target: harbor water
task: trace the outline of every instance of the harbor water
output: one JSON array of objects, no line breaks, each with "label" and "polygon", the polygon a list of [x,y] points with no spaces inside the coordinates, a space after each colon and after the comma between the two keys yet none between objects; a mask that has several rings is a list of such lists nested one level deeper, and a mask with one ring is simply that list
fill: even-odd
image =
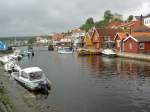
[{"label": "harbor water", "polygon": [[[115,57],[115,58],[104,57],[99,55],[95,56],[77,56],[76,53],[70,54],[58,54],[57,51],[48,51],[46,47],[39,47],[34,50],[36,52],[34,57],[26,57],[22,59],[19,63],[22,68],[36,66],[42,68],[46,76],[51,80],[52,84],[52,89],[49,94],[49,95],[43,98],[40,97],[35,95],[35,99],[36,104],[42,105],[43,111],[46,107],[45,112],[52,112],[50,111],[58,112],[149,112],[150,108],[150,62],[140,61],[129,59]],[[18,94],[23,95],[26,93],[31,94],[26,89],[17,83],[11,87],[12,90],[16,90]],[[15,91],[13,95],[15,97]],[[20,107],[23,109],[25,107]]]}]

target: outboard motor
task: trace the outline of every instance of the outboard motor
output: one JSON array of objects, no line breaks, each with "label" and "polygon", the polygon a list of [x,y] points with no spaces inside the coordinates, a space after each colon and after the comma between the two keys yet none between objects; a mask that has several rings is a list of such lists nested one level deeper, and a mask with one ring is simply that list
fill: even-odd
[{"label": "outboard motor", "polygon": [[44,82],[40,82],[42,83],[39,83],[39,86],[41,90],[44,90],[42,91],[46,94],[49,94],[47,83],[46,85]]},{"label": "outboard motor", "polygon": [[12,70],[8,70],[8,73],[11,74],[12,72]]},{"label": "outboard motor", "polygon": [[34,52],[32,52],[32,56],[34,56]]},{"label": "outboard motor", "polygon": [[17,60],[18,59],[19,62],[22,58],[21,56],[18,56]]},{"label": "outboard motor", "polygon": [[15,68],[16,67],[12,67],[12,72],[18,72],[17,68],[16,70]]}]

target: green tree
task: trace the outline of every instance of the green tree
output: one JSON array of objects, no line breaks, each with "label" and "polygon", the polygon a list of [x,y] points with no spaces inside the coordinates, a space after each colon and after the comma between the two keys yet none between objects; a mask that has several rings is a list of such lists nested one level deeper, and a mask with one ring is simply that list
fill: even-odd
[{"label": "green tree", "polygon": [[111,22],[112,22],[113,18],[113,15],[110,10],[106,10],[104,13],[104,24],[107,25]]},{"label": "green tree", "polygon": [[116,18],[112,20],[115,22],[122,22],[124,20],[118,19],[120,18]]},{"label": "green tree", "polygon": [[131,15],[129,16],[127,21],[129,22],[133,20],[133,15]]},{"label": "green tree", "polygon": [[104,28],[105,27],[105,23],[104,20],[100,20],[102,21],[95,22],[95,27],[100,28]]},{"label": "green tree", "polygon": [[94,24],[94,21],[92,17],[91,17],[86,20],[86,24]]},{"label": "green tree", "polygon": [[37,39],[33,37],[29,39],[28,42],[29,44],[33,44],[36,40]]},{"label": "green tree", "polygon": [[103,20],[95,22],[95,27],[102,28],[107,27],[113,20],[113,15],[110,10],[106,10],[104,13]]},{"label": "green tree", "polygon": [[93,27],[94,25],[94,21],[92,17],[91,17],[87,19],[85,23],[86,24],[83,24],[80,28],[86,31],[87,31]]},{"label": "green tree", "polygon": [[83,24],[80,28],[83,30],[87,31],[86,32],[94,26],[94,24]]}]

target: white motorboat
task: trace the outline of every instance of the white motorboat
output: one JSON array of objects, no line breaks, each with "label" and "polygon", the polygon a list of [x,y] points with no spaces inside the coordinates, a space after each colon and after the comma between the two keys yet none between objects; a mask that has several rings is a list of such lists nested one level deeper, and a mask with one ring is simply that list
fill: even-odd
[{"label": "white motorboat", "polygon": [[13,60],[21,60],[22,58],[22,56],[18,54],[13,54],[8,56]]},{"label": "white motorboat", "polygon": [[62,47],[64,48],[59,48],[58,51],[58,53],[63,54],[69,54],[73,53],[73,50],[69,47]]},{"label": "white motorboat", "polygon": [[2,64],[4,64],[8,62],[9,60],[7,56],[2,56],[4,57],[0,57],[0,60]]},{"label": "white motorboat", "polygon": [[102,54],[107,56],[114,57],[116,56],[116,53],[111,49],[106,49],[102,50],[101,54],[102,52]]},{"label": "white motorboat", "polygon": [[34,54],[34,51],[30,51],[26,50],[21,54],[24,56],[34,56],[35,52]]},{"label": "white motorboat", "polygon": [[27,51],[29,50],[23,50],[25,51],[21,51],[19,55],[24,56],[32,55],[32,52]]},{"label": "white motorboat", "polygon": [[8,55],[9,56],[4,56],[0,58],[0,61],[3,63],[1,64],[5,64],[9,62],[10,61],[14,60],[12,56]]},{"label": "white motorboat", "polygon": [[9,62],[4,65],[4,69],[5,71],[10,73],[13,72],[20,71],[21,69],[22,68],[13,61],[11,61]]},{"label": "white motorboat", "polygon": [[38,67],[31,67],[23,69],[18,72],[12,72],[11,75],[14,79],[21,83],[27,88],[30,90],[43,90],[47,91],[51,89],[51,83],[45,75],[43,71]]}]

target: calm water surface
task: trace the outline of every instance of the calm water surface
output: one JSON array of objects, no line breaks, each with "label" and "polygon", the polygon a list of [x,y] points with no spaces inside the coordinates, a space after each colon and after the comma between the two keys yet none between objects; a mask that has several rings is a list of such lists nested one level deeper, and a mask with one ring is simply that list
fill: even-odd
[{"label": "calm water surface", "polygon": [[148,62],[137,61],[128,59],[118,58],[110,58],[99,56],[93,56],[79,57],[75,54],[58,54],[56,51],[52,52],[47,51],[47,48],[37,48],[35,57],[31,58],[25,57],[20,63],[22,67],[37,66],[41,67],[44,71],[47,76],[52,82],[52,89],[47,99],[42,102],[47,104],[56,107],[58,112],[149,112],[150,110],[150,63]]}]

